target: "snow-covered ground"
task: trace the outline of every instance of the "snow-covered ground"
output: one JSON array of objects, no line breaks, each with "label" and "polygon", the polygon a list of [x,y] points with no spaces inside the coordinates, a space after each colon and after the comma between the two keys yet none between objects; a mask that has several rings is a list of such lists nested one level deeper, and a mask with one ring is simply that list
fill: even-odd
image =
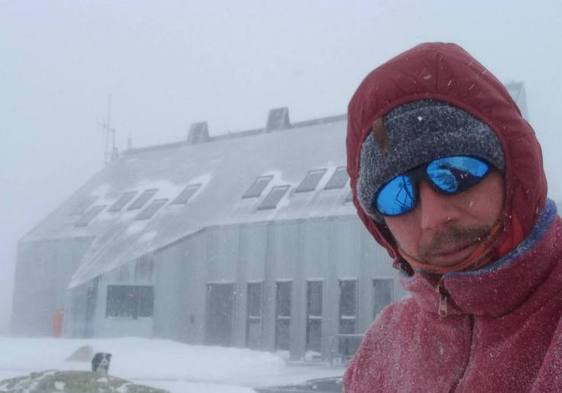
[{"label": "snow-covered ground", "polygon": [[253,387],[300,383],[310,379],[339,376],[343,373],[343,368],[335,368],[321,365],[287,363],[282,357],[275,354],[245,349],[188,345],[168,340],[135,338],[101,339],[13,338],[0,337],[0,380],[47,369],[70,370],[90,370],[90,361],[71,361],[65,360],[79,348],[88,345],[96,352],[108,352],[113,354],[109,374],[147,385],[162,388],[174,393],[254,393]]}]

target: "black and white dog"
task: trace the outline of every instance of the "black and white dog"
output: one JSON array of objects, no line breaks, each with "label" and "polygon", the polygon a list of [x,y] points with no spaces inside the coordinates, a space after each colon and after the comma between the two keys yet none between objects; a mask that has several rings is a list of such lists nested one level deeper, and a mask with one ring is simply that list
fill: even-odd
[{"label": "black and white dog", "polygon": [[112,355],[109,353],[100,353],[95,354],[91,362],[92,366],[92,371],[100,376],[107,376],[110,363]]}]

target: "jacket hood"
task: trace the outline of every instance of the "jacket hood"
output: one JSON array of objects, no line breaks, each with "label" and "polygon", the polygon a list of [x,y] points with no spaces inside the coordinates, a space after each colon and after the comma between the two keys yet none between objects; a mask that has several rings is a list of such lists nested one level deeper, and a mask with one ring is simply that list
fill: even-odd
[{"label": "jacket hood", "polygon": [[462,48],[455,44],[439,43],[424,43],[404,52],[375,69],[364,79],[353,96],[348,106],[347,151],[347,167],[351,182],[354,203],[360,218],[368,230],[381,245],[385,247],[395,262],[399,262],[397,247],[386,224],[376,222],[364,211],[357,197],[357,187],[360,164],[361,147],[375,122],[396,107],[410,102],[427,99],[442,101],[464,110],[489,126],[497,136],[503,149],[505,164],[504,174],[505,190],[505,231],[512,231],[511,221],[514,213],[525,237],[529,234],[545,204],[547,191],[546,177],[544,172],[541,149],[532,128],[522,116],[520,111],[504,86],[483,66]]}]

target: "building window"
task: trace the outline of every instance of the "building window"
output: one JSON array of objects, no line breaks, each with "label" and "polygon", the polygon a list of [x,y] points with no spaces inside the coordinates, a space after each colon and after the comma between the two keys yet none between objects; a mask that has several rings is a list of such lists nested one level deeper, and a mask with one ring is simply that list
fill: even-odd
[{"label": "building window", "polygon": [[354,280],[340,280],[339,283],[340,292],[339,303],[339,333],[348,334],[354,334],[356,331],[357,307],[357,280],[353,279]]},{"label": "building window", "polygon": [[324,189],[328,190],[331,189],[339,189],[344,188],[347,182],[348,178],[347,170],[345,166],[337,167],[334,173],[327,183]]},{"label": "building window", "polygon": [[326,169],[315,169],[309,171],[303,180],[295,190],[296,193],[303,192],[307,192],[314,191],[318,185],[321,179],[327,171]]},{"label": "building window", "polygon": [[259,197],[263,191],[267,186],[273,178],[273,176],[259,176],[254,182],[247,191],[243,194],[242,198],[252,198]]},{"label": "building window", "polygon": [[263,286],[261,282],[257,283],[247,283],[247,317],[246,338],[247,348],[256,349],[260,348],[262,321],[262,290]]},{"label": "building window", "polygon": [[323,281],[307,281],[307,315],[306,338],[306,350],[309,351],[321,352],[322,326],[322,306],[323,292],[322,294],[323,285]]},{"label": "building window", "polygon": [[201,184],[190,184],[192,185],[187,185],[183,190],[171,203],[171,205],[185,205],[195,194],[199,189],[201,186]]},{"label": "building window", "polygon": [[281,200],[289,188],[291,186],[286,185],[282,186],[277,186],[273,187],[267,196],[266,196],[258,207],[257,210],[275,209],[280,200]]},{"label": "building window", "polygon": [[131,192],[127,192],[123,193],[115,203],[109,207],[108,211],[111,212],[118,212],[123,208],[134,198],[137,193],[138,192],[132,191]]},{"label": "building window", "polygon": [[338,346],[339,354],[346,359],[350,358],[357,349],[360,342],[355,335],[357,327],[357,280],[354,279],[350,280],[340,280],[339,283],[340,292],[339,303],[339,330],[340,338]]},{"label": "building window", "polygon": [[153,200],[150,204],[135,217],[136,220],[147,220],[152,218],[156,213],[159,210],[168,202],[168,199],[164,198],[162,199],[157,199]]},{"label": "building window", "polygon": [[275,348],[281,350],[289,350],[290,346],[290,334],[291,312],[291,282],[277,282],[276,295],[276,316],[275,339]]},{"label": "building window", "polygon": [[206,316],[205,331],[205,342],[207,345],[230,346],[233,344],[233,322],[235,306],[235,285],[232,283],[207,283],[207,290]]},{"label": "building window", "polygon": [[152,317],[153,313],[154,293],[153,286],[112,285],[107,286],[107,296],[106,317],[111,318],[120,318],[135,319],[143,317]]},{"label": "building window", "polygon": [[391,304],[393,300],[394,282],[392,278],[374,278],[373,281],[373,319],[386,305]]},{"label": "building window", "polygon": [[75,223],[75,226],[80,227],[84,227],[88,225],[96,216],[104,210],[106,206],[104,205],[97,205],[92,207],[81,216],[79,220]]},{"label": "building window", "polygon": [[136,210],[140,209],[145,206],[146,203],[157,193],[158,189],[147,189],[140,195],[135,200],[128,208],[127,210]]}]

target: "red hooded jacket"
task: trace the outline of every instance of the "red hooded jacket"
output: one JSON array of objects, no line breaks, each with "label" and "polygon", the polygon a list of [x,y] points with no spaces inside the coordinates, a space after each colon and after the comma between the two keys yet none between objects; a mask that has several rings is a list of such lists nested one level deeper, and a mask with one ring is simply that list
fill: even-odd
[{"label": "red hooded jacket", "polygon": [[[540,147],[534,133],[501,83],[485,68],[461,48],[453,44],[430,43],[420,45],[392,59],[369,74],[361,84],[349,105],[347,143],[348,167],[355,204],[360,218],[377,241],[386,248],[399,267],[397,247],[385,226],[369,218],[358,203],[356,191],[361,145],[367,136],[374,121],[398,105],[421,99],[436,99],[464,109],[490,126],[502,143],[505,162],[505,229],[507,233],[522,232],[523,240],[500,258],[475,271],[446,273],[441,279],[441,287],[447,295],[445,299],[435,289],[435,277],[419,271],[402,278],[402,284],[412,295],[389,306],[378,315],[346,372],[344,380],[346,393],[407,392],[510,392],[562,392],[562,224],[553,202],[546,200],[547,188]],[[517,216],[517,230],[512,224]]]}]

